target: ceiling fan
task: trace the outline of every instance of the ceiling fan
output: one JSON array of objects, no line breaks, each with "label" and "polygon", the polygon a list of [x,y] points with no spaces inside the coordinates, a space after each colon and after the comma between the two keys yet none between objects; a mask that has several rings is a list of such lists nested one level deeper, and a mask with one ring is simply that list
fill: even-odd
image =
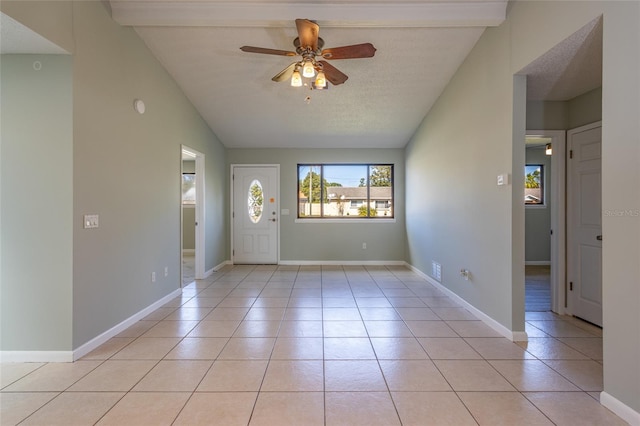
[{"label": "ceiling fan", "polygon": [[302,77],[309,78],[315,78],[312,84],[312,88],[321,89],[327,87],[327,80],[334,85],[343,84],[349,77],[325,60],[330,60],[374,57],[376,49],[371,43],[367,43],[331,48],[323,49],[324,40],[318,36],[319,26],[316,22],[306,19],[295,19],[298,35],[294,40],[295,51],[290,51],[249,46],[243,46],[239,49],[245,52],[256,53],[294,57],[300,55],[302,59],[293,63],[272,78],[273,81],[279,82],[291,78],[291,85],[297,87],[303,86]]}]

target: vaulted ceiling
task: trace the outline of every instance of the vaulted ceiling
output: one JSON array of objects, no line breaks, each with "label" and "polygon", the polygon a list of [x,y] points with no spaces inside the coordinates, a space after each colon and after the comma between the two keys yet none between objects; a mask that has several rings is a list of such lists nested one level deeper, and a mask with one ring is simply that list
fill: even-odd
[{"label": "vaulted ceiling", "polygon": [[[337,148],[404,147],[459,66],[487,27],[499,25],[505,19],[506,1],[410,1],[398,3],[370,0],[294,2],[290,1],[205,1],[195,2],[146,0],[142,1],[111,1],[113,18],[122,25],[132,26],[180,86],[226,147],[234,148],[295,147]],[[297,34],[295,18],[306,18],[317,22],[326,48],[369,42],[377,49],[374,58],[335,60],[330,63],[350,77],[345,83],[322,91],[291,87],[288,81],[274,82],[270,79],[297,58],[241,52],[239,48],[245,45],[294,51],[293,41]]]}]

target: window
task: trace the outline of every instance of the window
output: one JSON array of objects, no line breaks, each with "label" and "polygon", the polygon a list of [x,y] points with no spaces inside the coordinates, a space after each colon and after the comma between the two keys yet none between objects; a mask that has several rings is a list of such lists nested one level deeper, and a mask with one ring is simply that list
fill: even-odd
[{"label": "window", "polygon": [[393,165],[385,164],[298,164],[298,218],[329,218],[368,219],[393,218]]},{"label": "window", "polygon": [[544,194],[544,166],[540,164],[525,165],[525,192],[524,199],[525,205],[531,206],[532,205],[545,205]]},{"label": "window", "polygon": [[195,173],[182,173],[182,205],[196,205],[196,198],[195,177],[196,177]]}]

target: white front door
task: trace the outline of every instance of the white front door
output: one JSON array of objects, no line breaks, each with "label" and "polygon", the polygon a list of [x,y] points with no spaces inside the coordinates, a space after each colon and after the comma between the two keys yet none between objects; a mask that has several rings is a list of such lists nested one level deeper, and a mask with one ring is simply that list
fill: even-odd
[{"label": "white front door", "polygon": [[251,166],[233,165],[232,170],[232,182],[233,204],[232,220],[233,226],[233,240],[232,255],[233,263],[242,264],[278,264],[278,211],[279,201],[278,197],[279,179],[279,166]]},{"label": "white front door", "polygon": [[568,162],[568,192],[567,207],[568,253],[569,309],[572,314],[602,327],[602,261],[601,182],[601,126],[585,126],[568,132],[568,146],[570,154]]}]

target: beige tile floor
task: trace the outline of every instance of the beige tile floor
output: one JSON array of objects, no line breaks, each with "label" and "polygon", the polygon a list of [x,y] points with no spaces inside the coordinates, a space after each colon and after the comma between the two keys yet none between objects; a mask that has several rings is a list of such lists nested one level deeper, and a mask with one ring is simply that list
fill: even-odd
[{"label": "beige tile floor", "polygon": [[505,339],[410,270],[402,267],[349,267],[229,266],[206,280],[191,282],[181,295],[75,363],[21,363],[1,365],[0,420],[1,425],[317,425],[616,425],[625,423],[598,403],[597,397],[602,388],[602,331],[586,323],[547,312],[527,312],[528,343],[515,344]]}]

